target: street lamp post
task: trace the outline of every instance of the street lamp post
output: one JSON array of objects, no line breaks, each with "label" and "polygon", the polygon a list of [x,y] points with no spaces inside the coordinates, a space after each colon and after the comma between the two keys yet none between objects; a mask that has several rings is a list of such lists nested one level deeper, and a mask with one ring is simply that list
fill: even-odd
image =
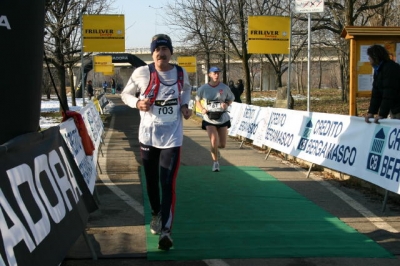
[{"label": "street lamp post", "polygon": [[158,10],[162,8],[163,7],[154,7],[150,5],[149,6],[149,7],[155,10],[155,14],[156,18],[155,19],[155,34],[157,34],[157,30],[158,16]]}]

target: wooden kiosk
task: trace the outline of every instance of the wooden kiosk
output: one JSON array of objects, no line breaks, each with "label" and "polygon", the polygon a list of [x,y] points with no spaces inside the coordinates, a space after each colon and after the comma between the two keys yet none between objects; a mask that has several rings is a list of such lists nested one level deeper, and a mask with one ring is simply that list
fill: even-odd
[{"label": "wooden kiosk", "polygon": [[398,63],[400,62],[400,27],[369,27],[349,26],[344,28],[340,36],[350,40],[350,64],[349,105],[349,115],[356,115],[356,101],[357,97],[370,97],[371,95],[373,76],[373,69],[369,62],[367,52],[367,48],[372,45],[377,44],[383,45],[389,52],[394,61]]}]

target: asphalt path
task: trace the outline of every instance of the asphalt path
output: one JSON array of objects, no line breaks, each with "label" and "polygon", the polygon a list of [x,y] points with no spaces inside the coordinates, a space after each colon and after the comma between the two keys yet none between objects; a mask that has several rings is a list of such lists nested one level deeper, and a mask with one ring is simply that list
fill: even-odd
[{"label": "asphalt path", "polygon": [[[343,186],[339,180],[321,178],[321,174],[312,172],[307,179],[307,170],[271,154],[266,160],[265,151],[260,151],[249,145],[241,145],[239,140],[228,138],[227,147],[221,151],[220,165],[255,166],[261,168],[282,182],[358,231],[366,235],[395,255],[396,259],[360,258],[279,258],[257,259],[223,259],[192,261],[147,261],[146,256],[146,242],[144,224],[143,196],[139,176],[140,159],[138,138],[138,126],[140,118],[137,110],[128,107],[122,103],[119,95],[106,95],[115,105],[111,113],[111,119],[105,123],[104,144],[100,148],[98,164],[99,175],[96,185],[95,195],[100,209],[91,214],[86,229],[87,239],[83,234],[71,248],[61,266],[108,265],[118,266],[127,265],[149,266],[154,265],[166,266],[197,265],[221,266],[274,265],[278,266],[289,265],[339,265],[344,266],[357,265],[370,266],[375,265],[383,266],[400,265],[400,207],[389,201],[384,212],[382,212],[382,197],[365,193],[360,189]],[[183,153],[181,157],[181,165],[195,166],[200,165],[210,165],[210,172],[212,164],[209,148],[209,140],[205,131],[200,129],[198,121],[190,119],[184,122],[184,134]]]}]

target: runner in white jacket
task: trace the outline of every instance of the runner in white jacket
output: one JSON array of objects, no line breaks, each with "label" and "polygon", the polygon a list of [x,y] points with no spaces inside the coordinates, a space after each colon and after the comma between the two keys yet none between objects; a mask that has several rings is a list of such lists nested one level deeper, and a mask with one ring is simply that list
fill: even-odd
[{"label": "runner in white jacket", "polygon": [[[170,37],[164,34],[160,34],[153,37],[151,44],[151,49],[155,71],[151,75],[149,66],[145,66],[135,69],[121,95],[122,100],[130,107],[139,109],[141,118],[139,129],[139,138],[142,160],[146,177],[147,191],[152,211],[152,220],[150,224],[152,234],[160,234],[158,249],[169,250],[173,244],[171,234],[175,205],[175,184],[180,162],[181,147],[183,140],[183,124],[182,117],[188,119],[193,112],[187,107],[191,96],[191,88],[187,73],[183,68],[169,63],[173,50],[172,43]],[[162,197],[160,200],[160,182],[161,184]],[[149,87],[150,77],[154,79]]]}]

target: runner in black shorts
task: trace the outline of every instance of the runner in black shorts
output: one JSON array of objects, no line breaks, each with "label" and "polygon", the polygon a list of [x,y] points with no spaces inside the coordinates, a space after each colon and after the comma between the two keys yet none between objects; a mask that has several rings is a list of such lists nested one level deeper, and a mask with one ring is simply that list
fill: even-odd
[{"label": "runner in black shorts", "polygon": [[202,86],[197,90],[196,101],[196,109],[200,109],[203,117],[202,128],[206,130],[210,139],[211,147],[211,155],[213,162],[212,171],[216,172],[220,171],[219,160],[219,149],[225,148],[227,137],[227,129],[231,126],[230,119],[227,109],[233,101],[235,97],[228,86],[220,82],[219,79],[221,70],[217,67],[210,67],[209,72],[210,82]]}]

